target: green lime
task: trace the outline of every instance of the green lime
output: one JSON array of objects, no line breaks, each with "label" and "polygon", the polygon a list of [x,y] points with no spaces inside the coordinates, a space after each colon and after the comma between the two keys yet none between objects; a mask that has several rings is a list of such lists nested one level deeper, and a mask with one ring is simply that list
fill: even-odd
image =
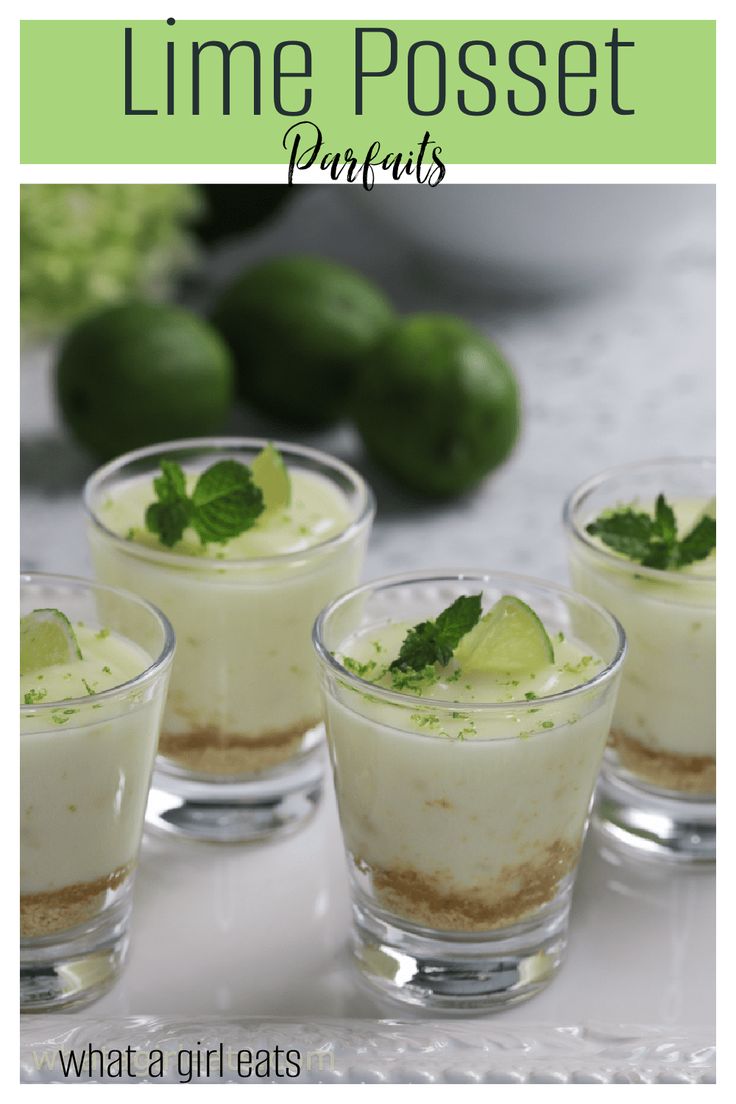
[{"label": "green lime", "polygon": [[269,511],[280,509],[289,505],[291,500],[291,483],[288,471],[280,452],[269,442],[254,459],[251,465],[251,469],[254,481],[261,491],[263,495],[265,509]]},{"label": "green lime", "polygon": [[362,276],[348,268],[320,258],[296,256],[273,259],[246,271],[223,295],[212,317],[232,349],[237,367],[239,391],[245,399],[264,412],[297,425],[325,425],[342,415],[355,385],[356,363],[366,356],[395,320],[392,309],[382,292]]},{"label": "green lime", "polygon": [[354,402],[353,413],[367,450],[377,463],[412,490],[434,497],[452,496],[469,490],[506,458],[517,438],[519,425],[519,396],[515,375],[497,348],[479,332],[458,318],[442,315],[416,315],[403,320],[381,340],[364,364]]},{"label": "green lime", "polygon": [[66,663],[83,658],[72,624],[60,610],[51,608],[34,610],[20,619],[20,675],[26,675],[49,666]]},{"label": "green lime", "polygon": [[77,439],[103,460],[138,447],[183,437],[206,435],[221,429],[232,404],[234,372],[229,351],[217,332],[206,322],[187,310],[167,305],[132,303],[110,308],[86,318],[70,332],[61,352],[56,371],[57,392],[64,418]]},{"label": "green lime", "polygon": [[483,672],[534,673],[554,662],[554,648],[543,624],[535,612],[524,602],[514,596],[504,595],[461,641],[454,656],[463,671]]}]

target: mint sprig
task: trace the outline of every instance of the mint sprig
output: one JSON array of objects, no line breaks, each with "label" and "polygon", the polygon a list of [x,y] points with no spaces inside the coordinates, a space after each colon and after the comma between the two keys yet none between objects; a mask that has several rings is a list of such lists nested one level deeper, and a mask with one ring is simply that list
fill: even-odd
[{"label": "mint sprig", "polygon": [[390,664],[389,670],[423,672],[435,663],[445,666],[450,660],[462,637],[476,625],[481,615],[481,594],[459,597],[434,620],[420,623],[409,630],[403,642],[397,658]]},{"label": "mint sprig", "polygon": [[674,510],[662,494],[657,496],[653,515],[630,507],[607,511],[585,527],[590,535],[597,536],[609,547],[644,566],[662,570],[672,570],[706,558],[716,545],[716,520],[707,514],[702,516],[687,535],[680,540]]},{"label": "mint sprig", "polygon": [[161,475],[154,479],[153,484],[158,500],[148,506],[145,516],[146,528],[158,536],[162,544],[171,548],[181,539],[186,528],[191,527],[196,531],[202,543],[223,543],[249,529],[264,510],[263,493],[254,482],[249,466],[230,459],[217,462],[201,474],[190,498],[187,494],[185,474],[176,462],[164,459],[161,463]]}]

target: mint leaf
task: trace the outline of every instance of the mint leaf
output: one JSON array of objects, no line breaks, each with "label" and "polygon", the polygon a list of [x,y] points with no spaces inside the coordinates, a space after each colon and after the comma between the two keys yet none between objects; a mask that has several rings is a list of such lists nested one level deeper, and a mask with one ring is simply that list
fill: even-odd
[{"label": "mint leaf", "polygon": [[186,498],[176,500],[154,503],[146,509],[145,520],[146,528],[158,536],[161,543],[168,547],[173,547],[181,538],[190,521],[191,513],[191,502]]},{"label": "mint leaf", "polygon": [[434,664],[446,665],[463,636],[477,624],[481,614],[481,594],[469,596],[461,596],[439,614],[436,620],[422,622],[409,630],[403,642],[397,658],[391,664],[388,670],[405,670],[422,671]]},{"label": "mint leaf", "polygon": [[180,540],[189,523],[191,512],[191,504],[186,494],[186,484],[184,472],[176,462],[162,458],[161,463],[161,475],[154,479],[153,486],[159,501],[150,505],[146,510],[145,519],[146,528],[158,536],[162,544],[170,548]]},{"label": "mint leaf", "polygon": [[409,630],[403,642],[398,656],[390,665],[389,670],[410,670],[419,671],[428,666],[433,665],[438,657],[438,645],[436,635],[436,627],[432,620],[418,624]]},{"label": "mint leaf", "polygon": [[682,540],[679,547],[679,562],[681,566],[700,560],[705,559],[716,546],[716,520],[708,515],[701,517],[690,532]]},{"label": "mint leaf", "polygon": [[223,543],[245,531],[253,525],[264,509],[263,493],[253,481],[250,468],[234,460],[223,460],[213,465],[200,476],[191,499],[194,508],[191,523],[204,543],[212,542]]},{"label": "mint leaf", "polygon": [[677,525],[673,508],[666,500],[662,493],[656,499],[653,515],[627,508],[607,511],[585,527],[590,535],[597,536],[609,547],[644,566],[662,570],[675,569],[708,556],[716,544],[716,520],[706,515],[700,519],[689,534],[682,540],[678,540]]},{"label": "mint leaf", "polygon": [[438,615],[435,624],[441,640],[445,646],[449,647],[450,653],[455,649],[463,636],[475,626],[481,615],[481,594],[467,596],[460,596],[448,607]]},{"label": "mint leaf", "polygon": [[615,550],[630,558],[641,562],[649,552],[652,535],[652,520],[649,515],[628,509],[607,512],[586,526],[586,531],[591,535],[599,536],[604,543]]},{"label": "mint leaf", "polygon": [[160,502],[171,503],[187,497],[185,475],[180,465],[173,461],[162,459],[161,465],[162,474],[153,480],[154,489]]},{"label": "mint leaf", "polygon": [[659,494],[657,498],[655,506],[655,528],[656,534],[662,542],[668,545],[673,545],[677,539],[677,525],[673,509],[667,502],[663,494]]},{"label": "mint leaf", "polygon": [[264,509],[262,491],[253,483],[251,471],[246,465],[234,460],[219,461],[203,472],[198,480],[191,498],[187,495],[185,474],[176,462],[165,459],[161,460],[161,474],[154,479],[153,484],[158,500],[148,506],[145,516],[146,528],[157,535],[162,544],[170,548],[181,539],[186,528],[193,527],[203,543],[223,543],[251,527]]},{"label": "mint leaf", "polygon": [[661,569],[666,569],[678,566],[677,533],[677,525],[673,509],[666,501],[662,493],[656,498],[653,524],[652,524],[649,550],[641,562],[645,566]]}]

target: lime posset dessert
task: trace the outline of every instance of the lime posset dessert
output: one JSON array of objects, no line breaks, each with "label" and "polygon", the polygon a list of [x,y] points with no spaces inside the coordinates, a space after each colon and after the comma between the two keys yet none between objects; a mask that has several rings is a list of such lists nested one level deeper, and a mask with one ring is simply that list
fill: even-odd
[{"label": "lime posset dessert", "polygon": [[[50,663],[43,662],[43,650],[39,651],[40,666],[33,664],[20,680],[20,705],[54,704],[38,731],[38,718],[27,712],[21,726],[21,934],[44,935],[76,926],[96,912],[106,890],[118,887],[132,873],[139,842],[147,792],[156,749],[158,715],[151,710],[143,725],[135,714],[112,720],[96,694],[134,680],[152,661],[141,648],[104,628],[97,630],[81,624],[72,627],[60,611],[33,612],[21,621],[21,642],[32,634],[42,616],[57,622],[60,636],[66,630],[70,647],[65,659],[51,655]],[[115,797],[122,774],[129,798],[116,810]],[[84,701],[94,696],[94,705]]]},{"label": "lime posset dessert", "polygon": [[[410,1001],[451,1006],[453,988],[471,1008],[530,995],[550,976],[560,961],[572,882],[586,827],[590,801],[606,741],[624,644],[619,627],[604,611],[563,590],[511,576],[467,576],[440,580],[421,575],[364,588],[337,601],[319,620],[315,635],[322,663],[327,725],[342,827],[354,884],[358,958],[365,973]],[[474,991],[451,976],[430,980],[427,966],[436,958],[451,963],[470,939],[483,946],[477,964],[489,984]],[[522,924],[529,935],[522,957],[537,962],[531,974],[522,962],[510,992],[497,976],[505,941]],[[391,967],[392,957],[409,954],[420,964],[410,980]],[[420,933],[430,933],[439,947],[422,948]],[[544,914],[550,922],[540,934],[535,921]]]},{"label": "lime posset dessert", "polygon": [[[126,922],[130,887],[137,858],[173,648],[173,633],[158,613],[137,599],[77,581],[35,576],[24,579],[20,630],[21,781],[20,792],[20,883],[21,937],[28,946],[43,944],[46,951],[70,940],[69,932],[89,933],[105,925]],[[43,1000],[43,988],[30,994],[28,1006],[54,1005],[54,999]],[[36,950],[26,953],[32,959],[45,956]],[[40,605],[49,598],[60,605]]]},{"label": "lime posset dessert", "polygon": [[[90,539],[95,571],[102,580],[129,588],[157,603],[172,621],[177,637],[177,653],[160,744],[160,768],[178,779],[195,777],[210,788],[227,782],[227,801],[238,803],[231,787],[241,781],[274,779],[275,790],[282,788],[288,764],[310,762],[310,787],[321,772],[315,758],[322,736],[321,706],[310,640],[311,626],[322,605],[357,581],[372,513],[371,495],[360,478],[347,467],[311,450],[238,440],[176,443],[139,451],[100,470],[88,485],[87,500],[92,516]],[[202,817],[197,815],[198,835],[203,831]]]},{"label": "lime posset dessert", "polygon": [[[630,646],[612,726],[606,771],[621,781],[645,791],[695,802],[713,802],[716,779],[715,683],[715,623],[716,518],[713,468],[708,462],[674,461],[621,468],[590,481],[573,494],[567,509],[571,573],[575,587],[612,611],[623,623]],[[697,814],[690,806],[689,819]]]}]

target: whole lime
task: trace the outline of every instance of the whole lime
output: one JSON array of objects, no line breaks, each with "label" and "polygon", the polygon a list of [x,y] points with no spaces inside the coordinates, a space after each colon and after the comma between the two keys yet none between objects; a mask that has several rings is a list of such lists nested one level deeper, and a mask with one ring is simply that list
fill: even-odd
[{"label": "whole lime", "polygon": [[56,366],[56,389],[63,417],[76,438],[102,460],[141,446],[181,437],[206,435],[220,429],[232,405],[234,372],[230,353],[220,336],[209,324],[187,310],[167,305],[132,303],[109,308],[84,319],[67,336]]},{"label": "whole lime", "polygon": [[454,316],[412,315],[397,325],[376,347],[363,367],[352,410],[367,450],[377,463],[409,488],[429,496],[442,497],[466,492],[506,458],[517,437],[519,425],[519,395],[515,375],[497,348],[474,328]]},{"label": "whole lime", "polygon": [[249,402],[264,412],[296,425],[311,426],[330,424],[342,414],[355,384],[356,366],[394,322],[394,314],[384,294],[369,281],[351,269],[317,257],[291,256],[270,260],[244,273],[223,295],[212,318],[232,349],[236,364],[239,393]]}]

